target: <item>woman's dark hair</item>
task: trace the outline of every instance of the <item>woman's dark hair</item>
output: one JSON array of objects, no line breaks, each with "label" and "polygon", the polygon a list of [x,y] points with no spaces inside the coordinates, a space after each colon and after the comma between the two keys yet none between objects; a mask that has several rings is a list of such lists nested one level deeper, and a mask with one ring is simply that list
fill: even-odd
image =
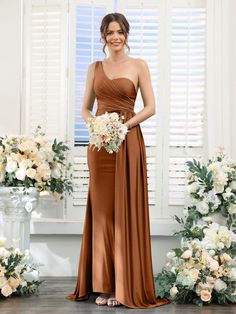
[{"label": "woman's dark hair", "polygon": [[[126,18],[123,14],[119,13],[109,13],[103,17],[100,28],[100,32],[102,36],[103,37],[105,38],[108,27],[111,22],[117,22],[120,26],[123,32],[124,32],[125,38],[127,41],[127,39],[129,32],[130,27],[128,22]],[[127,43],[127,42],[124,43],[130,52],[130,48]],[[105,50],[106,42],[103,47],[103,51],[105,54]]]}]

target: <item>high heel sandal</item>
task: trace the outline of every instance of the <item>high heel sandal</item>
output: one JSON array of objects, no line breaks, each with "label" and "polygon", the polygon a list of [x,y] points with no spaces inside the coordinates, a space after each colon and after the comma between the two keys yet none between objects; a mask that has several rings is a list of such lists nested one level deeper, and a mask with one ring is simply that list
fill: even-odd
[{"label": "high heel sandal", "polygon": [[109,295],[105,294],[101,294],[96,298],[95,303],[98,305],[106,305],[108,301]]},{"label": "high heel sandal", "polygon": [[112,296],[108,298],[107,303],[108,306],[111,307],[121,306],[121,303],[120,302],[116,300],[115,296]]}]

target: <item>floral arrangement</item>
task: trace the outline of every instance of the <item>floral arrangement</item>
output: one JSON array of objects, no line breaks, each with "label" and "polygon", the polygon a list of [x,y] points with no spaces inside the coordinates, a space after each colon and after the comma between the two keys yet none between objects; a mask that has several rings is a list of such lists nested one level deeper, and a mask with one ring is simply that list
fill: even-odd
[{"label": "floral arrangement", "polygon": [[[235,221],[236,187],[235,183],[236,177],[236,163],[228,158],[221,149],[215,154],[217,155],[205,163],[199,160],[187,161],[188,171],[187,177],[188,181],[188,199],[183,218],[175,217],[176,221],[184,228],[174,234],[181,238],[180,248],[176,248],[167,253],[167,261],[161,272],[155,278],[157,293],[160,297],[166,297],[175,303],[194,303],[198,305],[208,304],[212,302],[221,304],[236,303],[236,238]],[[214,220],[216,213],[220,214],[225,225],[217,223]]]},{"label": "floral arrangement", "polygon": [[[187,178],[188,182],[187,189],[187,205],[184,210],[185,221],[184,228],[184,232],[181,236],[191,237],[191,233],[187,231],[202,218],[214,213],[219,213],[226,218],[226,221],[228,228],[233,228],[236,232],[236,205],[236,162],[228,157],[221,147],[216,153],[214,157],[210,159],[205,163],[201,159],[199,160],[194,159],[186,162],[188,167]],[[183,220],[177,222],[183,223]]]},{"label": "floral arrangement", "polygon": [[159,296],[169,298],[172,302],[179,303],[193,303],[200,305],[206,303],[215,302],[221,304],[236,303],[236,235],[226,227],[211,222],[203,228],[203,239],[193,238],[195,239],[182,241],[181,248],[177,248],[167,253],[167,262],[161,273],[157,275],[156,279],[157,287],[157,292]]},{"label": "floral arrangement", "polygon": [[40,281],[39,279],[38,264],[34,263],[32,257],[27,249],[23,254],[19,249],[9,248],[5,246],[5,239],[0,237],[0,297],[7,297],[13,295],[27,295],[37,293],[40,285],[44,281]]},{"label": "floral arrangement", "polygon": [[87,125],[88,125],[90,141],[89,140],[90,147],[97,148],[100,150],[103,146],[108,153],[118,152],[121,144],[123,142],[128,131],[127,126],[121,122],[119,115],[115,112],[110,113],[106,112],[105,114],[88,119]]},{"label": "floral arrangement", "polygon": [[63,193],[66,192],[72,193],[73,189],[71,177],[69,178],[65,177],[72,164],[67,163],[67,157],[66,153],[70,148],[64,143],[55,139],[53,142],[46,138],[39,125],[33,136],[16,135],[0,137],[0,186],[4,186],[23,187],[27,188],[34,187],[40,192],[46,191],[51,192],[58,197],[63,198]]}]

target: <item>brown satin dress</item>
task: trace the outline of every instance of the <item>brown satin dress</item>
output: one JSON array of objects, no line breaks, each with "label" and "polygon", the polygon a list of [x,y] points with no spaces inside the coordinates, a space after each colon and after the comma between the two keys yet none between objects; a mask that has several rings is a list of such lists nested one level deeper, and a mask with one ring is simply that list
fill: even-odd
[{"label": "brown satin dress", "polygon": [[[138,124],[130,130],[118,153],[108,154],[103,147],[100,151],[89,149],[87,153],[90,177],[88,197],[79,264],[77,285],[74,293],[67,297],[71,300],[83,300],[88,299],[91,293],[114,293],[117,300],[128,308],[151,308],[169,303],[168,299],[157,299],[155,295],[151,253],[149,217],[145,147],[140,127]],[[119,112],[127,121],[134,115],[134,105],[137,93],[133,82],[127,78],[109,79],[104,72],[102,62],[97,60],[95,68],[94,90],[97,98],[97,110],[96,115],[100,115],[106,112]]]}]

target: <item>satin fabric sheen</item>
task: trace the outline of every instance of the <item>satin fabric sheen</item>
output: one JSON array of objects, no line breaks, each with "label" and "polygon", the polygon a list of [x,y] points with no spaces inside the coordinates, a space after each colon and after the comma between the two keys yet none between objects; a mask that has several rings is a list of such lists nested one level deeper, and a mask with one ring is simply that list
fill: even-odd
[{"label": "satin fabric sheen", "polygon": [[[116,299],[122,304],[129,308],[152,308],[169,303],[168,299],[158,299],[155,295],[151,250],[147,184],[147,172],[145,146],[140,126],[138,125],[130,130],[118,153],[109,154],[103,148],[99,151],[88,148],[87,157],[90,177],[86,213],[80,255],[77,284],[74,293],[70,294],[67,298],[71,300],[83,300],[88,299],[91,293],[115,293]],[[95,68],[94,89],[97,100],[97,110],[96,115],[100,115],[106,112],[118,112],[126,121],[135,115],[134,106],[137,93],[133,82],[127,78],[109,79],[104,71],[102,62],[97,60]]]}]

